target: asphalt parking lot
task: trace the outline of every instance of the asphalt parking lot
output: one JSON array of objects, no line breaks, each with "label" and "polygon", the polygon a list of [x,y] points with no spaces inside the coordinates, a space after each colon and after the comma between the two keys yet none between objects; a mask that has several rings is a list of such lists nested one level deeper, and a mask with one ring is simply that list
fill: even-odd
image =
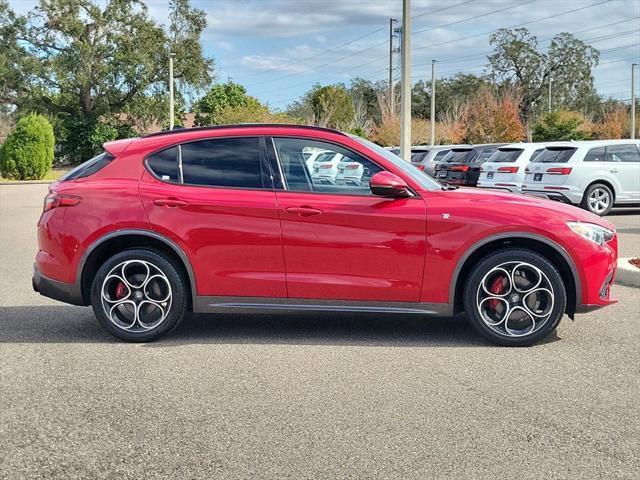
[{"label": "asphalt parking lot", "polygon": [[[36,249],[35,226],[46,190],[46,185],[0,186],[0,478],[515,478],[640,478],[640,290],[615,285],[617,306],[562,322],[555,337],[536,347],[517,349],[496,347],[479,338],[463,320],[435,320],[377,315],[263,315],[189,318],[172,336],[153,344],[124,344],[103,333],[89,308],[67,306],[41,297],[30,289],[31,268]],[[640,255],[640,215],[631,209],[609,216],[619,230],[621,256]]]}]

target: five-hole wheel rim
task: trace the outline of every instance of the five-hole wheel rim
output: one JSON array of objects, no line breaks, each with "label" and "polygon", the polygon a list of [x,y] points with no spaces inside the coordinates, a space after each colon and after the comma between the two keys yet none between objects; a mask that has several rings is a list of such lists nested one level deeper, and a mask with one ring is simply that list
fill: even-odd
[{"label": "five-hole wheel rim", "polygon": [[104,280],[101,287],[102,308],[106,316],[113,325],[122,330],[129,332],[144,332],[157,328],[167,317],[171,309],[173,294],[169,280],[162,270],[152,263],[144,260],[133,259],[121,262],[109,271]]},{"label": "five-hole wheel rim", "polygon": [[476,298],[476,307],[484,324],[497,333],[506,337],[521,337],[533,334],[545,325],[553,314],[555,299],[553,286],[545,273],[537,267],[530,263],[518,261],[510,261],[494,267],[485,274],[477,289]]}]

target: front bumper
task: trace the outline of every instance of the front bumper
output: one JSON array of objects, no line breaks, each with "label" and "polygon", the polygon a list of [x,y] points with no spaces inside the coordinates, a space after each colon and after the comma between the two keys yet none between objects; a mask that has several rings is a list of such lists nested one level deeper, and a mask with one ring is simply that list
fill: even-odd
[{"label": "front bumper", "polygon": [[32,286],[35,291],[46,297],[66,303],[81,306],[86,306],[87,304],[84,299],[79,285],[70,283],[63,282],[49,278],[41,274],[34,264],[34,269],[32,281]]}]

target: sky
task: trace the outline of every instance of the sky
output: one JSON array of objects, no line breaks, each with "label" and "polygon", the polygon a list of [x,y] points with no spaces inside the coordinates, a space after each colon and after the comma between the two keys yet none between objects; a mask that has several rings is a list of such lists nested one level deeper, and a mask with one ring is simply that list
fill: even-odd
[{"label": "sky", "polygon": [[[222,82],[230,80],[243,84],[249,93],[275,109],[283,110],[307,91],[315,83],[327,84],[341,82],[348,84],[351,78],[360,77],[374,81],[388,79],[389,49],[389,18],[402,19],[402,0],[192,0],[193,5],[207,12],[208,26],[202,38],[205,53],[214,58],[216,80]],[[631,98],[631,63],[640,63],[640,0],[412,0],[411,5],[412,27],[412,82],[431,79],[431,60],[437,59],[436,75],[441,78],[461,73],[482,74],[486,68],[490,33],[500,28],[525,27],[539,39],[539,49],[545,51],[551,38],[559,32],[569,32],[601,51],[600,64],[594,71],[597,89],[602,94],[622,100]],[[160,24],[167,24],[168,0],[146,0],[150,14]],[[37,5],[37,0],[8,0],[13,9],[23,14]],[[394,58],[395,80],[399,79],[399,53]]]}]

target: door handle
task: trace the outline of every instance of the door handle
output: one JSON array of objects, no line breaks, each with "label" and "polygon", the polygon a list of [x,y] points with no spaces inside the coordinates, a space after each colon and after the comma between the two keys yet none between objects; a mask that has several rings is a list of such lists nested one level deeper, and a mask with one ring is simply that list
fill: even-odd
[{"label": "door handle", "polygon": [[286,213],[296,214],[300,216],[306,216],[319,215],[323,213],[323,211],[318,209],[313,208],[308,206],[301,206],[297,207],[289,207],[285,208]]},{"label": "door handle", "polygon": [[617,169],[613,169],[609,171],[612,173],[618,173],[618,170]]},{"label": "door handle", "polygon": [[163,199],[156,199],[153,203],[158,206],[171,207],[169,208],[182,207],[186,206],[189,204],[187,202],[183,201],[173,198],[167,198]]}]

